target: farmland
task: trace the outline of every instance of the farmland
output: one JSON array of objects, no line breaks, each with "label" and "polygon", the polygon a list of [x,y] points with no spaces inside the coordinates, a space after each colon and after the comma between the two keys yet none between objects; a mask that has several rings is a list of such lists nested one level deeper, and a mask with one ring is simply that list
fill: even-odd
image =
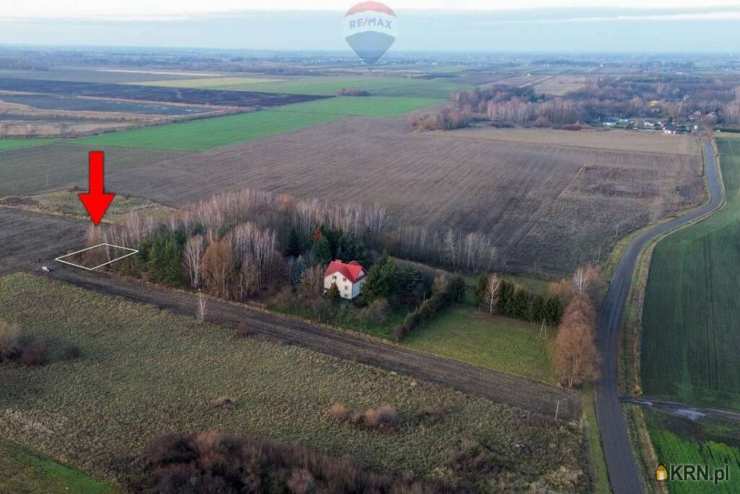
[{"label": "farmland", "polygon": [[[0,153],[0,197],[37,194],[41,192],[75,185],[87,186],[87,171],[85,165],[87,163],[90,147],[68,144],[63,141],[51,144],[5,151]],[[121,171],[141,166],[145,167],[166,159],[181,156],[183,153],[169,151],[165,152],[149,150],[120,148],[108,149],[106,155],[106,172]]]},{"label": "farmland", "polygon": [[20,269],[24,263],[35,262],[40,258],[48,259],[56,257],[59,253],[71,248],[79,248],[83,243],[86,225],[58,217],[26,213],[0,206],[0,245],[2,245],[2,257],[0,257],[0,272]]},{"label": "farmland", "polygon": [[281,108],[263,111],[134,130],[85,138],[75,142],[97,146],[121,146],[163,150],[202,151],[221,146],[254,140],[279,134],[288,133],[352,116],[384,117],[402,115],[416,109],[436,105],[439,100],[420,98],[355,98],[343,97],[286,106]]},{"label": "farmland", "polygon": [[738,480],[740,476],[740,448],[736,445],[729,444],[719,439],[704,438],[696,432],[701,430],[701,425],[683,424],[677,420],[650,413],[648,417],[648,427],[658,460],[664,465],[681,464],[709,465],[711,469],[729,467],[729,481],[717,483],[705,482],[668,481],[668,488],[672,494],[728,494],[737,492]]},{"label": "farmland", "polygon": [[645,394],[668,397],[682,402],[740,408],[740,368],[737,364],[737,356],[740,349],[740,334],[737,330],[740,310],[736,295],[740,290],[740,252],[737,247],[740,237],[740,140],[723,139],[718,141],[723,176],[727,193],[727,206],[707,220],[673,235],[657,245],[653,259],[646,294],[641,355],[642,382]]},{"label": "farmland", "polygon": [[140,86],[136,85],[96,83],[73,81],[53,81],[33,79],[0,78],[0,114],[4,117],[0,127],[0,136],[22,136],[73,137],[99,132],[166,123],[199,117],[215,116],[320,99],[325,97],[316,95],[281,94]]},{"label": "farmland", "polygon": [[[535,131],[526,143],[522,142],[522,131],[514,130],[512,140],[498,130],[496,140],[463,131],[443,134],[409,132],[401,120],[355,118],[159,163],[110,176],[121,192],[141,196],[166,204],[185,204],[219,192],[243,187],[289,194],[302,198],[328,198],[339,203],[378,203],[387,208],[399,226],[416,225],[439,229],[451,228],[466,232],[483,232],[493,239],[498,250],[497,270],[558,275],[572,270],[583,261],[606,258],[612,246],[627,233],[703,199],[702,162],[689,137],[677,136],[672,147],[658,140],[649,145],[640,134],[617,133],[597,145],[589,133],[583,134],[584,145],[578,145],[580,133],[568,134],[567,145],[556,144],[547,132]],[[632,142],[645,151],[626,151]]]},{"label": "farmland", "polygon": [[249,107],[261,106],[268,107],[314,100],[320,98],[316,96],[265,94],[241,91],[222,91],[181,88],[170,88],[115,84],[93,83],[70,81],[49,81],[30,79],[0,79],[0,91],[21,91],[25,93],[34,93],[50,95],[76,96],[156,102],[165,103],[197,104],[216,106]]},{"label": "farmland", "polygon": [[[9,419],[0,422],[1,435],[22,444],[33,444],[36,449],[101,478],[120,482],[125,460],[138,453],[154,437],[162,432],[218,429],[235,433],[248,433],[301,444],[336,456],[349,455],[363,466],[395,472],[408,470],[427,479],[446,467],[453,451],[481,444],[497,469],[445,475],[480,475],[479,481],[508,490],[523,490],[534,484],[569,491],[585,491],[587,479],[577,474],[582,469],[580,429],[527,418],[527,413],[405,377],[309,351],[256,338],[236,339],[234,332],[146,306],[138,305],[26,274],[1,278],[0,310],[32,334],[60,339],[80,346],[82,357],[72,361],[59,361],[31,371],[22,367],[0,367],[0,373],[7,390],[0,398],[0,412]],[[389,403],[399,408],[402,423],[397,433],[387,434],[333,422],[325,412],[336,400],[357,408]],[[238,403],[234,409],[213,408],[209,403],[225,395]],[[427,421],[418,418],[423,409],[445,410],[439,420]],[[572,474],[579,479],[574,486],[565,480]]]},{"label": "farmland", "polygon": [[112,486],[90,478],[83,473],[19,446],[0,439],[0,492],[17,493],[29,493],[64,494],[71,492],[90,494],[111,494],[115,492]]},{"label": "farmland", "polygon": [[9,150],[26,148],[30,147],[46,145],[52,142],[51,140],[43,139],[27,139],[0,139],[0,152]]},{"label": "farmland", "polygon": [[427,79],[407,77],[347,76],[315,76],[310,77],[275,78],[243,77],[202,78],[186,80],[173,80],[142,82],[138,84],[168,87],[256,91],[274,93],[322,95],[333,96],[340,90],[349,88],[366,91],[376,96],[409,96],[445,99],[454,91],[473,88],[470,84],[454,80],[441,79]]}]

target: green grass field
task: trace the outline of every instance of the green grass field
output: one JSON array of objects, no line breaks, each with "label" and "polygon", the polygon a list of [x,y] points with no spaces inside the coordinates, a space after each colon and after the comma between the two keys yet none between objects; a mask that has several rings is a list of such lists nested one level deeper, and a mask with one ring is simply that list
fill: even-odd
[{"label": "green grass field", "polygon": [[471,85],[442,78],[436,79],[425,79],[402,77],[353,76],[349,77],[333,76],[316,76],[314,77],[270,78],[264,79],[253,77],[226,77],[144,82],[137,84],[171,87],[178,87],[208,89],[253,91],[275,93],[320,95],[335,95],[339,90],[348,88],[364,90],[378,96],[405,96],[447,99],[452,92],[468,89],[473,89]]},{"label": "green grass field", "polygon": [[93,479],[73,468],[61,464],[21,446],[0,439],[0,492],[11,494],[66,494],[70,493],[93,494],[105,494],[119,492],[110,485]]},{"label": "green grass field", "polygon": [[34,138],[19,139],[9,138],[0,138],[0,152],[4,151],[39,146],[53,143],[54,139]]},{"label": "green grass field", "polygon": [[549,383],[556,383],[550,362],[550,339],[538,336],[539,326],[525,322],[496,316],[486,315],[469,306],[458,306],[444,312],[429,323],[412,332],[403,343],[414,349],[421,350],[462,361],[481,367],[489,368]]},{"label": "green grass field", "polygon": [[712,469],[719,468],[729,465],[729,481],[718,483],[680,480],[668,481],[668,487],[671,494],[726,494],[737,493],[740,488],[740,448],[721,442],[691,438],[690,435],[673,432],[667,425],[664,418],[654,413],[648,413],[646,417],[651,438],[659,462],[667,467],[672,464],[678,464],[709,465]]},{"label": "green grass field", "polygon": [[[384,471],[411,471],[428,478],[444,470],[452,455],[462,444],[483,443],[496,469],[487,470],[493,484],[508,492],[541,481],[555,489],[561,465],[570,471],[585,469],[580,451],[582,438],[579,428],[526,419],[521,411],[401,375],[258,338],[239,339],[233,331],[118,298],[100,295],[41,277],[21,274],[0,278],[0,315],[17,323],[28,333],[79,346],[82,358],[56,362],[34,369],[11,365],[0,366],[0,417],[0,437],[31,447],[100,478],[115,480],[118,476],[110,466],[116,459],[137,453],[153,438],[164,432],[218,430],[236,433],[247,433],[287,442],[296,442],[336,456],[348,455],[360,464]],[[337,423],[328,417],[325,410],[337,400],[357,409],[388,403],[398,408],[402,422],[398,432],[389,434]],[[238,403],[233,411],[211,407],[211,401],[228,396]],[[437,421],[420,420],[418,414],[429,409],[445,411]]]},{"label": "green grass field", "polygon": [[187,151],[203,151],[216,147],[243,142],[298,130],[352,116],[381,117],[391,117],[400,116],[415,110],[440,104],[440,100],[427,98],[399,98],[379,97],[357,98],[342,97],[289,105],[275,109],[138,129],[105,134],[74,140],[76,144],[101,147],[112,146],[151,149]]},{"label": "green grass field", "polygon": [[718,140],[728,200],[726,208],[703,222],[680,232],[659,243],[655,250],[647,288],[641,354],[642,384],[645,394],[666,397],[689,403],[740,408],[740,366],[737,359],[740,354],[740,245],[740,140]]}]

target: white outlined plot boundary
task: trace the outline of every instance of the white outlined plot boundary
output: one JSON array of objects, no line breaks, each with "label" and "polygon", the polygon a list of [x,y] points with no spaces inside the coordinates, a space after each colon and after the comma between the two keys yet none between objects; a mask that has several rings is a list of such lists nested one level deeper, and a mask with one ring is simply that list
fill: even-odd
[{"label": "white outlined plot boundary", "polygon": [[[57,262],[88,271],[95,271],[101,268],[139,253],[138,250],[107,243],[102,243],[61,256],[54,259]],[[91,268],[64,260],[66,258],[101,247],[110,247],[130,251],[125,255],[121,256],[107,262]]]}]

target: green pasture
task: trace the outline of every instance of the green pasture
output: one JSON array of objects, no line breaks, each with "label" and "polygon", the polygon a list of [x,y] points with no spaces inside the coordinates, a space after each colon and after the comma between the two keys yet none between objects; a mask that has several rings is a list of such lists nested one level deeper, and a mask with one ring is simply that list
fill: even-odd
[{"label": "green pasture", "polygon": [[707,220],[673,235],[659,243],[656,247],[649,277],[644,310],[641,358],[642,383],[645,394],[670,398],[683,402],[740,408],[740,366],[737,359],[740,354],[740,140],[723,139],[718,141],[722,170],[727,191],[727,206]]},{"label": "green pasture", "polygon": [[54,141],[53,139],[35,138],[0,138],[0,152],[31,147],[39,146],[49,144]]},{"label": "green pasture", "polygon": [[105,134],[74,140],[75,143],[103,148],[110,146],[166,150],[193,151],[203,151],[213,148],[295,131],[353,116],[376,117],[390,117],[399,116],[415,110],[440,104],[440,100],[425,98],[400,98],[374,97],[360,98],[342,97],[295,104],[268,110],[240,114],[137,129]]}]

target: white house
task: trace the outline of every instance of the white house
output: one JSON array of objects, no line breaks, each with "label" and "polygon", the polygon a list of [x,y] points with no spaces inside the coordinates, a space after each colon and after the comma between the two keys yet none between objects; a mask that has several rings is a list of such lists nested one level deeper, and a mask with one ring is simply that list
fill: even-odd
[{"label": "white house", "polygon": [[328,292],[335,283],[342,298],[350,300],[354,299],[360,295],[363,286],[366,280],[366,272],[362,265],[356,261],[345,263],[338,260],[334,260],[328,266],[325,271],[324,287]]}]

